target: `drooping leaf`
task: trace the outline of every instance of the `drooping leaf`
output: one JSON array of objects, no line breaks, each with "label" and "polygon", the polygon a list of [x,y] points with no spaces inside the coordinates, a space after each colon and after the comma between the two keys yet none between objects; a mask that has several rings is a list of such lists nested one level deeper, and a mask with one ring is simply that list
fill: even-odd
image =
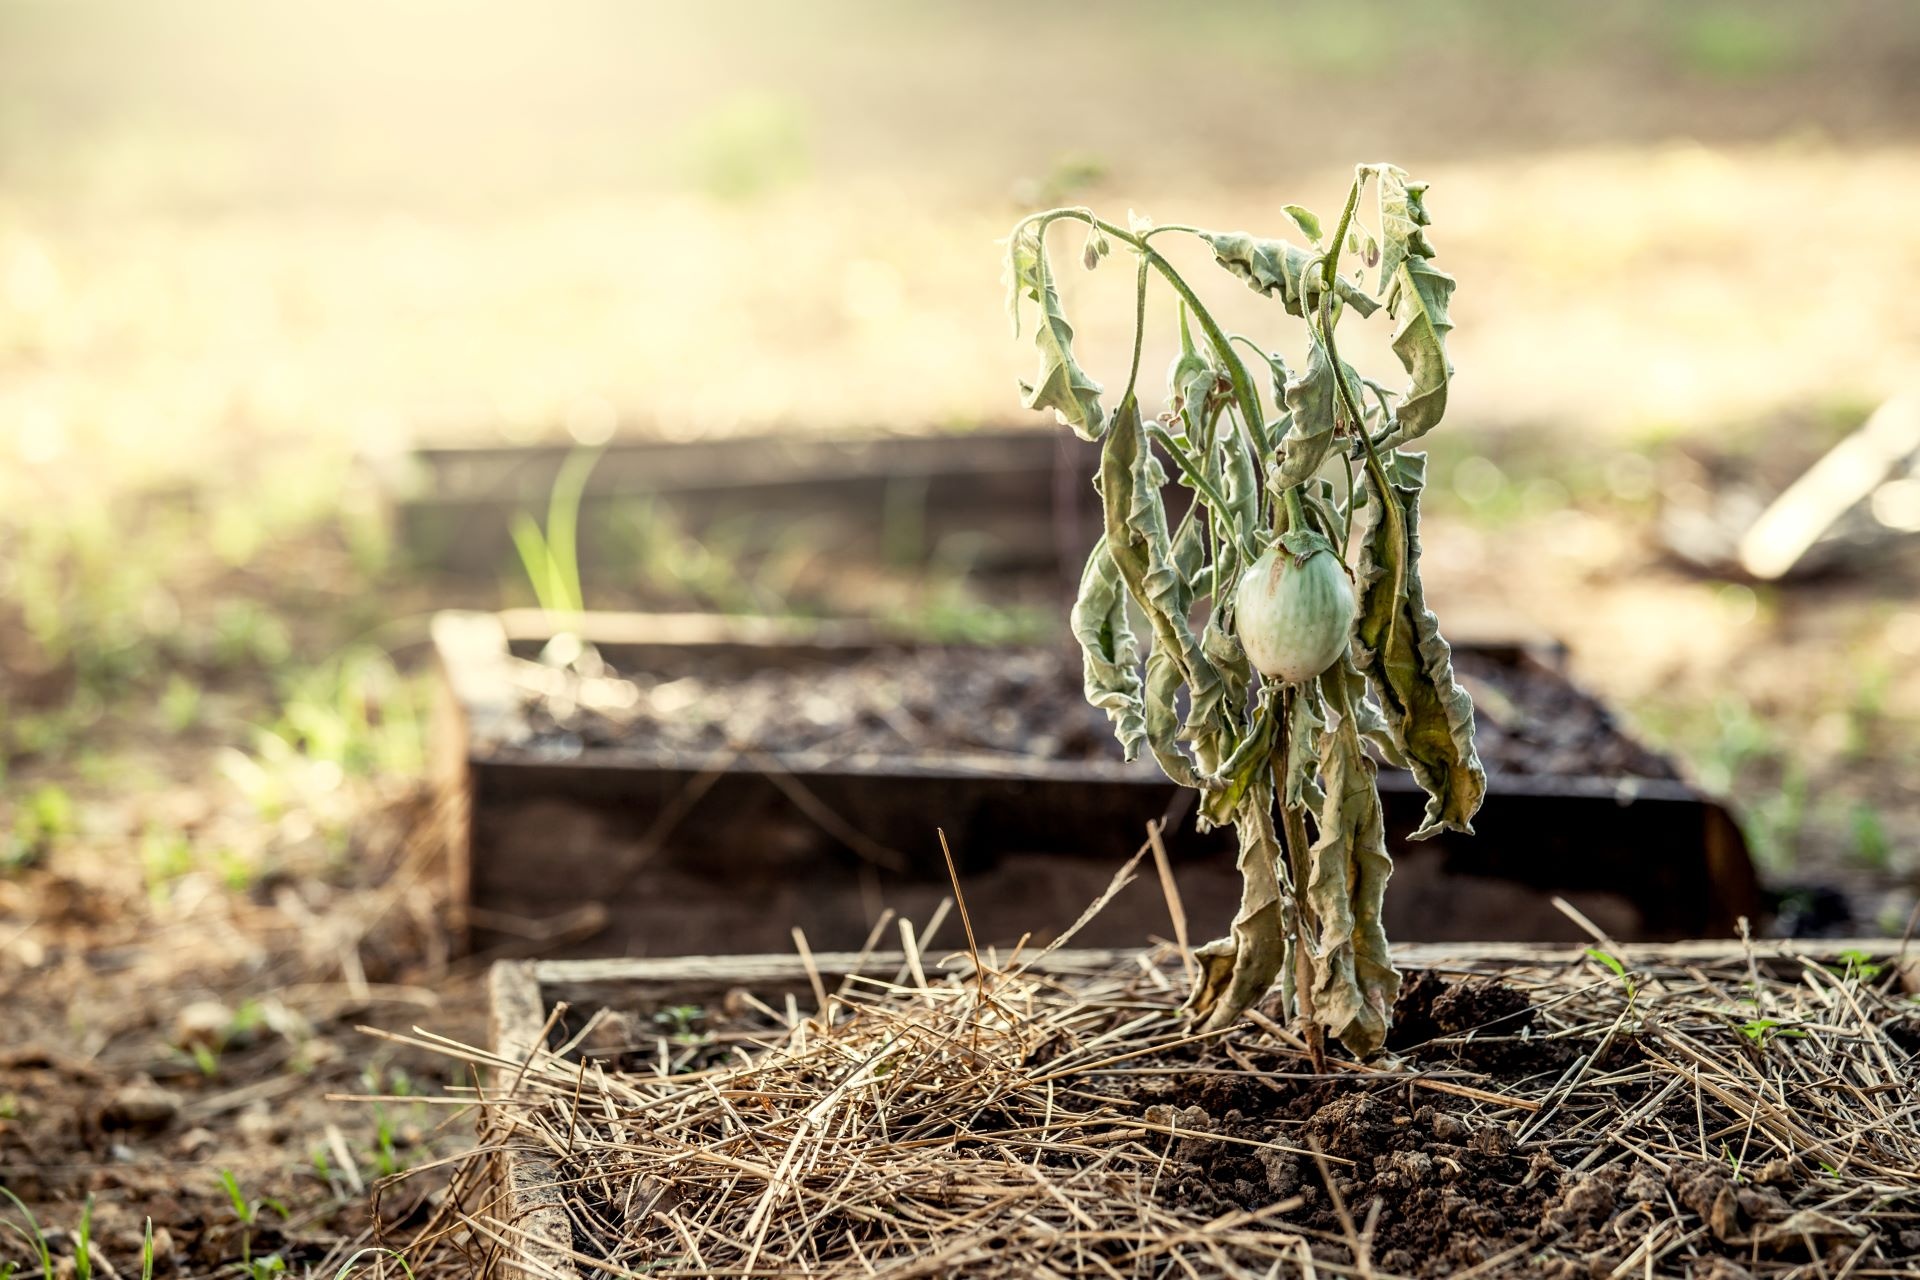
[{"label": "drooping leaf", "polygon": [[1356,1056],[1367,1058],[1382,1046],[1400,980],[1390,961],[1381,913],[1391,863],[1385,849],[1383,818],[1372,763],[1352,725],[1343,721],[1320,737],[1320,774],[1324,794],[1317,821],[1318,833],[1309,850],[1309,872],[1301,897],[1313,926],[1314,944],[1311,953],[1313,1015]]},{"label": "drooping leaf", "polygon": [[1084,693],[1089,703],[1105,712],[1112,723],[1126,760],[1134,760],[1146,736],[1139,646],[1127,616],[1125,590],[1103,537],[1089,556],[1071,616],[1071,627],[1082,649]]},{"label": "drooping leaf", "polygon": [[1017,339],[1021,329],[1021,305],[1023,300],[1039,301],[1042,290],[1040,256],[1043,251],[1036,223],[1029,221],[1021,224],[1007,241],[1007,252],[1003,268],[1002,282],[1006,295],[1006,305],[1013,333]]},{"label": "drooping leaf", "polygon": [[[1245,233],[1200,232],[1200,236],[1214,249],[1217,262],[1246,281],[1251,289],[1279,299],[1290,314],[1303,317],[1317,309],[1324,282],[1318,268],[1309,269],[1316,255],[1304,248],[1281,240],[1257,239]],[[1367,317],[1374,313],[1380,304],[1358,284],[1343,275],[1335,278],[1335,296]]]},{"label": "drooping leaf", "polygon": [[1436,425],[1444,414],[1452,369],[1446,355],[1445,338],[1452,327],[1447,308],[1455,283],[1453,277],[1431,265],[1434,252],[1425,230],[1430,221],[1423,204],[1425,184],[1408,182],[1405,172],[1392,165],[1368,166],[1377,183],[1382,232],[1379,289],[1389,312],[1399,323],[1392,340],[1393,350],[1412,379],[1386,447],[1395,447],[1418,438]]},{"label": "drooping leaf", "polygon": [[1229,1025],[1265,995],[1284,966],[1287,955],[1287,932],[1284,926],[1279,868],[1283,854],[1273,821],[1273,795],[1270,771],[1263,770],[1241,803],[1234,820],[1238,851],[1237,865],[1242,877],[1242,898],[1228,936],[1196,949],[1202,975],[1187,1003],[1208,1031]]},{"label": "drooping leaf", "polygon": [[1357,732],[1394,768],[1408,768],[1407,763],[1396,744],[1383,712],[1371,696],[1367,680],[1356,665],[1351,651],[1319,678],[1324,695],[1331,703],[1351,708]]},{"label": "drooping leaf", "polygon": [[1227,503],[1226,509],[1218,514],[1225,527],[1219,552],[1222,562],[1218,568],[1223,582],[1237,581],[1240,573],[1257,555],[1256,539],[1261,525],[1260,507],[1261,485],[1250,446],[1240,433],[1225,433],[1217,448],[1220,459],[1220,486]]},{"label": "drooping leaf", "polygon": [[[1199,785],[1199,775],[1210,774],[1235,740],[1236,730],[1225,713],[1226,683],[1196,639],[1190,622],[1195,584],[1179,567],[1185,548],[1177,559],[1161,496],[1166,474],[1148,446],[1136,401],[1130,395],[1119,404],[1102,448],[1099,481],[1108,551],[1131,596],[1147,616],[1154,639],[1148,664],[1145,697],[1147,741],[1170,778],[1185,785]],[[1189,688],[1189,712],[1185,725],[1175,729],[1174,696],[1182,682]],[[1188,762],[1175,737],[1194,746],[1194,761]]]},{"label": "drooping leaf", "polygon": [[1452,370],[1445,348],[1445,337],[1452,327],[1447,308],[1456,281],[1424,258],[1410,258],[1400,267],[1400,280],[1390,298],[1390,307],[1399,308],[1400,322],[1391,342],[1394,352],[1411,377],[1409,388],[1395,416],[1395,427],[1385,444],[1395,448],[1422,436],[1440,421],[1446,408]]},{"label": "drooping leaf", "polygon": [[1485,794],[1486,778],[1475,748],[1472,700],[1454,679],[1450,649],[1425,601],[1419,574],[1418,498],[1424,485],[1425,454],[1393,454],[1385,465],[1405,521],[1405,544],[1398,543],[1382,516],[1384,497],[1368,477],[1366,511],[1356,523],[1354,537],[1359,543],[1359,610],[1354,654],[1377,700],[1393,743],[1429,797],[1422,826],[1412,838],[1426,838],[1444,829],[1467,832]]},{"label": "drooping leaf", "polygon": [[1003,276],[1010,319],[1017,337],[1023,298],[1040,303],[1041,313],[1034,340],[1040,354],[1039,370],[1034,382],[1020,381],[1024,406],[1038,410],[1052,409],[1058,419],[1086,440],[1099,439],[1104,423],[1104,411],[1098,399],[1103,387],[1080,367],[1072,351],[1073,329],[1066,319],[1054,284],[1038,222],[1026,222],[1009,239]]},{"label": "drooping leaf", "polygon": [[1325,799],[1316,777],[1319,765],[1320,737],[1325,725],[1318,688],[1310,682],[1296,690],[1289,705],[1283,774],[1284,782],[1283,804],[1318,811]]},{"label": "drooping leaf", "polygon": [[1202,782],[1191,761],[1178,744],[1180,726],[1177,703],[1177,694],[1185,679],[1180,663],[1164,646],[1157,642],[1151,647],[1146,665],[1143,707],[1147,743],[1156,761],[1169,779],[1179,785],[1200,789]]},{"label": "drooping leaf", "polygon": [[[1324,346],[1316,341],[1311,344],[1306,367],[1288,380],[1284,393],[1289,412],[1288,428],[1279,445],[1280,455],[1272,469],[1269,484],[1278,492],[1306,482],[1320,469],[1332,448],[1335,435],[1348,417],[1343,407],[1332,364]],[[1354,372],[1342,362],[1350,380]]]},{"label": "drooping leaf", "polygon": [[1034,338],[1040,354],[1039,372],[1034,383],[1021,382],[1024,407],[1037,410],[1052,409],[1058,419],[1083,439],[1098,440],[1105,424],[1105,414],[1099,399],[1103,387],[1083,370],[1072,353],[1073,331],[1062,311],[1057,291],[1048,280],[1041,296],[1042,316]]},{"label": "drooping leaf", "polygon": [[1197,422],[1207,391],[1218,379],[1210,362],[1199,352],[1192,339],[1184,300],[1180,308],[1180,347],[1168,369],[1168,397],[1177,410],[1187,417],[1190,424]]}]

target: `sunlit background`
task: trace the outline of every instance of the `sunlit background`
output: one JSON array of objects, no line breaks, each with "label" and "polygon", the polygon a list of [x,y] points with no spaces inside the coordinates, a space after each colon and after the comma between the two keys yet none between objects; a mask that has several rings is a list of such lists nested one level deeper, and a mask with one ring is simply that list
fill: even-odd
[{"label": "sunlit background", "polygon": [[[412,573],[386,519],[396,465],[413,446],[875,428],[930,430],[1026,420],[1014,388],[1032,353],[1007,333],[996,239],[1019,213],[1049,202],[1281,235],[1282,203],[1335,213],[1356,161],[1392,160],[1428,182],[1439,265],[1456,275],[1453,404],[1435,448],[1428,577],[1441,616],[1476,634],[1550,634],[1571,645],[1574,673],[1736,807],[1772,884],[1844,888],[1862,930],[1903,926],[1920,864],[1920,601],[1894,555],[1804,584],[1766,586],[1685,567],[1662,537],[1664,513],[1711,510],[1730,493],[1772,495],[1890,396],[1920,381],[1920,9],[1901,0],[1319,3],[684,4],[11,0],[0,7],[0,980],[80,1000],[96,987],[74,955],[225,911],[223,893],[270,904],[286,876],[315,873],[300,911],[359,890],[357,816],[423,769],[422,619],[432,606],[527,601],[514,569],[452,586]],[[1129,279],[1116,267],[1068,283],[1094,376],[1123,379]],[[656,603],[674,567],[599,577],[591,604]],[[1277,333],[1269,302],[1241,292],[1227,308],[1238,326]],[[232,962],[268,963],[256,937]]]}]

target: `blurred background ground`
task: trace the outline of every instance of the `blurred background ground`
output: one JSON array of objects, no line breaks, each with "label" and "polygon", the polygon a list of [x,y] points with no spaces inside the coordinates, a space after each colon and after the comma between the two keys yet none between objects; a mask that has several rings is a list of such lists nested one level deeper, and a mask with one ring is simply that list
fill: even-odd
[{"label": "blurred background ground", "polygon": [[[12,3],[0,5],[0,992],[0,1179],[64,1231],[93,1191],[108,1257],[125,1272],[142,1217],[168,1228],[186,1274],[241,1267],[242,1251],[318,1267],[367,1226],[359,1181],[435,1149],[425,1108],[321,1103],[324,1092],[382,1093],[434,1069],[352,1031],[360,1020],[473,1028],[476,967],[441,955],[423,799],[424,614],[449,596],[403,571],[360,459],[413,443],[947,426],[1012,419],[1030,351],[1007,337],[995,236],[1043,201],[1274,232],[1283,202],[1335,207],[1355,160],[1391,159],[1430,182],[1439,263],[1457,276],[1454,403],[1435,445],[1428,579],[1442,618],[1467,629],[1524,626],[1565,638],[1578,675],[1735,803],[1773,882],[1845,885],[1865,930],[1905,924],[1920,854],[1920,597],[1894,566],[1807,586],[1758,589],[1681,572],[1653,537],[1659,505],[1711,474],[1790,475],[1920,373],[1920,229],[1920,11],[1905,3],[1348,3],[1054,6],[468,4]],[[289,1209],[255,1251],[217,1173]],[[147,1133],[106,1107],[150,1078],[179,1108]],[[1128,313],[1081,327],[1096,376],[1116,377]],[[1082,313],[1124,282],[1113,271],[1071,281]],[[1229,314],[1258,334],[1263,301],[1246,293]],[[467,604],[521,598],[504,565],[501,588]]]}]

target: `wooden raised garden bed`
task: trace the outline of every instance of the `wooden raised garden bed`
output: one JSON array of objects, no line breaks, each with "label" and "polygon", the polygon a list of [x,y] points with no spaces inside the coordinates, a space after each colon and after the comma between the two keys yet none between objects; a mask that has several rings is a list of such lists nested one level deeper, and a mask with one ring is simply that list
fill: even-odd
[{"label": "wooden raised garden bed", "polygon": [[1918,973],[1893,940],[1862,942],[1698,942],[1585,949],[1486,944],[1397,946],[1404,981],[1387,1056],[1366,1065],[1336,1058],[1316,1077],[1291,1033],[1258,1010],[1229,1031],[1199,1037],[1177,1010],[1186,979],[1175,952],[1058,951],[1023,967],[989,951],[977,971],[967,952],[498,963],[491,985],[492,1073],[467,1203],[494,1274],[508,1280],[580,1280],[605,1275],[1019,1276],[1468,1276],[1481,1278],[1911,1276],[1920,1248],[1920,1116],[1912,1103]]},{"label": "wooden raised garden bed", "polygon": [[[987,427],[939,434],[759,435],[696,441],[618,440],[606,447],[589,478],[582,502],[581,560],[589,569],[617,567],[623,558],[607,519],[620,506],[645,504],[691,533],[750,526],[760,545],[776,541],[783,529],[804,528],[808,543],[829,560],[903,564],[944,558],[982,572],[1038,575],[1072,584],[1099,532],[1100,512],[1086,481],[1098,449],[1057,431],[1028,427]],[[492,577],[515,562],[510,526],[516,512],[543,513],[561,467],[575,445],[420,448],[383,477],[393,534],[409,560],[419,567],[455,575]]]},{"label": "wooden raised garden bed", "polygon": [[[1196,935],[1224,928],[1240,892],[1230,833],[1196,834],[1179,793],[1150,762],[1122,763],[1100,716],[1081,700],[1078,656],[1069,650],[972,648],[891,642],[866,627],[659,615],[592,615],[574,620],[616,674],[585,679],[533,661],[555,626],[539,613],[441,614],[433,638],[446,682],[436,746],[454,853],[455,897],[481,946],[552,937],[551,922],[586,909],[606,925],[567,953],[671,955],[782,950],[797,926],[819,950],[858,949],[884,906],[923,920],[951,889],[936,829],[945,829],[984,944],[1045,939],[1103,890],[1154,819],[1166,817],[1169,858]],[[1676,777],[1669,763],[1618,732],[1602,707],[1571,686],[1549,655],[1513,645],[1460,645],[1456,662],[1480,704],[1482,751],[1493,777],[1474,837],[1407,842],[1424,802],[1408,775],[1386,768],[1380,778],[1396,871],[1386,917],[1389,936],[1410,940],[1570,938],[1574,926],[1550,902],[1562,895],[1618,938],[1724,935],[1761,908],[1744,843],[1727,813]],[[1170,929],[1159,881],[1148,873],[1110,905],[1082,942],[1127,946]]]}]

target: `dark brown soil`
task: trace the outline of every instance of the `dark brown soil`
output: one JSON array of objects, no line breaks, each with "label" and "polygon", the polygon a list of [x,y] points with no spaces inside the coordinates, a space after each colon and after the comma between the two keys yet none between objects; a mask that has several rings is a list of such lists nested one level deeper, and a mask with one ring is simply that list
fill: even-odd
[{"label": "dark brown soil", "polygon": [[723,660],[688,652],[640,671],[619,671],[638,688],[638,702],[630,711],[603,713],[539,703],[530,708],[538,742],[548,745],[622,746],[644,743],[651,749],[696,754],[743,746],[773,753],[828,751],[847,756],[869,755],[997,753],[1057,760],[1092,760],[1118,756],[1102,716],[1082,698],[1078,657],[1049,648],[933,648],[884,650],[860,656],[778,666]]},{"label": "dark brown soil", "polygon": [[[1130,1098],[1147,1120],[1209,1135],[1173,1140],[1164,1194],[1175,1204],[1208,1215],[1265,1209],[1296,1196],[1300,1207],[1273,1220],[1309,1231],[1323,1260],[1344,1263],[1350,1256],[1341,1208],[1357,1231],[1371,1220],[1370,1257],[1380,1272],[1411,1277],[1438,1277],[1485,1266],[1477,1275],[1575,1280],[1606,1273],[1650,1222],[1666,1218],[1673,1202],[1707,1227],[1700,1248],[1733,1264],[1748,1254],[1755,1225],[1784,1219],[1790,1211],[1780,1193],[1766,1184],[1798,1176],[1782,1162],[1735,1180],[1726,1165],[1682,1162],[1661,1170],[1632,1155],[1575,1169],[1594,1153],[1591,1137],[1561,1136],[1566,1125],[1552,1117],[1519,1149],[1522,1120],[1490,1120],[1477,1101],[1397,1081],[1249,1076],[1222,1059],[1214,1075],[1204,1054],[1194,1060],[1194,1074],[1142,1074],[1101,1083],[1100,1090]],[[1594,1043],[1529,1038],[1535,1012],[1525,994],[1488,977],[1452,982],[1424,971],[1407,975],[1392,1041],[1407,1066],[1491,1091],[1528,1092],[1557,1078]],[[1627,1040],[1602,1055],[1597,1067],[1614,1072],[1636,1061],[1638,1050]],[[1310,1154],[1295,1155],[1227,1140],[1318,1147],[1329,1160],[1324,1174]],[[1666,1102],[1677,1128],[1692,1124],[1694,1100],[1676,1098]],[[1735,1277],[1743,1270],[1715,1270],[1711,1256],[1696,1276]],[[1620,1090],[1622,1108],[1642,1100],[1631,1084]],[[1570,1257],[1608,1258],[1597,1273]]]},{"label": "dark brown soil", "polygon": [[[639,694],[633,708],[603,711],[529,698],[530,746],[571,753],[585,747],[635,746],[694,755],[740,746],[775,753],[829,751],[846,757],[991,753],[1054,760],[1116,760],[1119,752],[1103,717],[1083,700],[1079,656],[1068,649],[933,647],[885,650],[851,658],[776,665],[687,653],[621,674]],[[1465,649],[1455,654],[1456,673],[1476,699],[1478,750],[1492,774],[1670,779],[1678,776],[1671,762],[1622,733],[1608,709],[1543,663]]]}]

